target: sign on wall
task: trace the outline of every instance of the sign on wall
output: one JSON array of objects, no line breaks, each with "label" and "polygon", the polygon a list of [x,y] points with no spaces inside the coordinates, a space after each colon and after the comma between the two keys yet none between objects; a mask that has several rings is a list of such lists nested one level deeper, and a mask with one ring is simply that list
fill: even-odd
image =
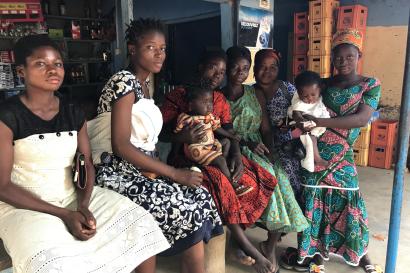
[{"label": "sign on wall", "polygon": [[272,47],[273,20],[273,13],[270,11],[252,8],[248,7],[240,6],[239,10],[238,27],[238,44],[249,47],[265,48]]}]

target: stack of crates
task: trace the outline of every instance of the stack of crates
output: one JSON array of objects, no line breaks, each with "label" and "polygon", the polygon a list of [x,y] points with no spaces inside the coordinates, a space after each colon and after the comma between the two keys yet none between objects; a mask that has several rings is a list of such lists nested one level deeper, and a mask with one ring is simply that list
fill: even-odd
[{"label": "stack of crates", "polygon": [[361,128],[360,131],[358,138],[354,144],[353,146],[354,158],[356,165],[361,166],[367,166],[368,164],[369,150],[371,134],[371,125],[370,123],[365,127]]},{"label": "stack of crates", "polygon": [[369,166],[386,169],[390,169],[393,162],[393,158],[395,146],[397,135],[398,125],[398,121],[390,120],[377,120],[372,123],[369,157]]},{"label": "stack of crates", "polygon": [[[362,32],[364,39],[366,32],[367,21],[368,13],[368,7],[361,5],[353,5],[349,6],[343,6],[338,9],[337,30],[341,30],[351,28],[357,29]],[[357,73],[361,74],[363,65],[363,56],[359,60]]]},{"label": "stack of crates", "polygon": [[292,68],[293,75],[293,79],[300,73],[307,69],[307,62],[308,40],[308,13],[306,12],[294,13],[294,27],[293,62],[293,70]]},{"label": "stack of crates", "polygon": [[331,46],[332,36],[335,30],[335,17],[337,9],[339,6],[339,1],[333,0],[313,0],[309,2],[309,40],[308,63],[308,69],[318,73],[323,78],[328,78],[331,74]]}]

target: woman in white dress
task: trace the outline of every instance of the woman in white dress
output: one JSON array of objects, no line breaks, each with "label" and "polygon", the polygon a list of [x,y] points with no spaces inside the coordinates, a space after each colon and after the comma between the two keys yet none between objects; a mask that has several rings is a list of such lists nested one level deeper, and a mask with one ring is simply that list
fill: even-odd
[{"label": "woman in white dress", "polygon": [[155,145],[162,127],[163,121],[161,112],[150,97],[148,89],[148,80],[150,73],[157,73],[161,70],[165,57],[165,37],[161,22],[150,18],[131,21],[126,31],[126,39],[130,56],[131,66],[127,69],[115,73],[106,84],[102,91],[98,107],[98,116],[89,123],[89,129],[94,161],[97,165],[97,182],[100,186],[112,189],[126,196],[147,210],[154,216],[171,246],[172,247],[160,255],[173,255],[181,253],[181,273],[204,273],[204,243],[208,242],[212,237],[223,233],[222,223],[216,207],[209,192],[202,186],[202,174],[195,171],[175,168],[159,161],[156,155]]},{"label": "woman in white dress", "polygon": [[[108,273],[117,272],[130,272],[136,268],[136,272],[151,273],[155,272],[155,255],[169,247],[168,243],[151,214],[131,201],[114,192],[93,186],[95,175],[91,159],[85,119],[81,110],[54,94],[61,85],[64,78],[64,70],[62,58],[57,46],[47,36],[38,35],[21,38],[15,46],[16,63],[18,67],[18,72],[24,79],[26,90],[23,94],[11,98],[2,103],[0,109],[0,236],[13,263],[13,273],[25,272],[29,273],[92,272]],[[72,164],[76,151],[82,152],[85,156],[88,183],[84,189],[76,188],[73,182],[72,171]]]}]

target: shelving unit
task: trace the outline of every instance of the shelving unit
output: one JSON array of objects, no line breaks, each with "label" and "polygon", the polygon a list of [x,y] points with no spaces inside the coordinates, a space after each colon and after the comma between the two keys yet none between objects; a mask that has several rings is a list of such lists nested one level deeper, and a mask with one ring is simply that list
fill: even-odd
[{"label": "shelving unit", "polygon": [[[71,99],[85,97],[98,97],[103,86],[108,79],[113,74],[114,67],[111,57],[113,50],[112,43],[113,35],[108,33],[112,33],[112,27],[114,24],[113,18],[94,18],[97,16],[96,9],[98,3],[94,0],[76,0],[72,1],[65,1],[66,5],[66,15],[55,15],[58,9],[57,5],[57,1],[49,1],[50,4],[49,11],[54,14],[42,14],[38,17],[44,21],[50,32],[49,36],[60,46],[63,56],[65,71],[65,78],[63,84],[60,88],[59,92],[67,96]],[[11,51],[14,43],[18,38],[0,36],[0,52],[6,50]],[[0,88],[0,100],[24,90],[24,87],[19,86],[12,88]],[[84,9],[79,8],[83,5],[90,5],[91,13],[89,13],[90,17],[85,17],[83,13]],[[72,33],[73,32],[72,25],[74,24],[79,27],[79,36],[75,37]],[[36,1],[40,5],[40,0],[26,0],[31,2]],[[4,22],[5,19],[0,17],[0,22]]]}]

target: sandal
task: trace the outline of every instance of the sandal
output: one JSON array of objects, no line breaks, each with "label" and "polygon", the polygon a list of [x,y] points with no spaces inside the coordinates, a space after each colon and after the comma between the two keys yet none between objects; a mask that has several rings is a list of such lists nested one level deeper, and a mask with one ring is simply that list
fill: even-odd
[{"label": "sandal", "polygon": [[325,273],[325,269],[324,265],[318,265],[312,262],[311,264],[310,262],[309,269],[309,273]]},{"label": "sandal", "polygon": [[297,263],[297,259],[298,253],[297,249],[292,247],[288,247],[283,255],[281,255],[279,262],[280,266],[285,269],[290,270],[294,270],[298,272],[307,272],[309,268],[308,265],[301,265]]},{"label": "sandal", "polygon": [[240,185],[236,187],[235,188],[235,192],[237,196],[238,197],[242,196],[250,192],[254,189],[252,186],[248,186]]},{"label": "sandal", "polygon": [[364,268],[366,272],[367,273],[384,273],[384,271],[380,265],[368,265],[364,266]]}]

